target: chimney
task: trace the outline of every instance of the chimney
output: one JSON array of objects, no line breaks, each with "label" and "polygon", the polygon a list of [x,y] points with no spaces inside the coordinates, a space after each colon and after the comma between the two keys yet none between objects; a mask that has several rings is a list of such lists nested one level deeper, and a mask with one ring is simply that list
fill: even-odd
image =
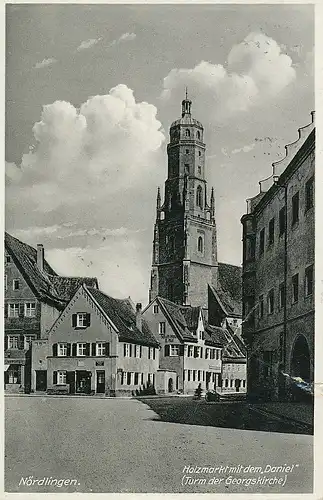
[{"label": "chimney", "polygon": [[40,271],[43,272],[44,270],[44,248],[42,244],[37,244],[37,265]]},{"label": "chimney", "polygon": [[142,305],[141,303],[137,303],[136,306],[136,326],[141,332],[142,330]]}]

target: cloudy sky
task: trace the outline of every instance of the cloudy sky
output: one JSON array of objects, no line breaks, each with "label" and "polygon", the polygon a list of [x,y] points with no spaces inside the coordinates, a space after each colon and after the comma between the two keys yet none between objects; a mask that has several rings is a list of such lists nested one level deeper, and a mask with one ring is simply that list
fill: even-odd
[{"label": "cloudy sky", "polygon": [[43,242],[48,260],[59,274],[97,276],[102,290],[117,297],[131,296],[133,300],[147,303],[157,185],[163,187],[167,169],[166,148],[170,123],[179,117],[185,86],[189,88],[193,115],[205,126],[207,150],[207,176],[216,193],[219,261],[241,265],[241,217],[246,207],[245,199],[258,193],[258,181],[271,174],[271,164],[283,155],[285,144],[297,139],[297,129],[310,121],[310,113],[314,108],[314,15],[312,6],[280,5],[36,5],[7,5],[6,144],[6,230],[32,246]]}]

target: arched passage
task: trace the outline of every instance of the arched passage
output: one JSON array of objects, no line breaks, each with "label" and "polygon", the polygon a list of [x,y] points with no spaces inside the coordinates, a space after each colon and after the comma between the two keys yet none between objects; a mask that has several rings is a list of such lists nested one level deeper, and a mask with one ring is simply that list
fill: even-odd
[{"label": "arched passage", "polygon": [[310,382],[310,356],[309,347],[306,339],[303,335],[299,335],[296,340],[293,347],[292,351],[291,362],[291,375],[295,377],[301,377],[305,382]]}]

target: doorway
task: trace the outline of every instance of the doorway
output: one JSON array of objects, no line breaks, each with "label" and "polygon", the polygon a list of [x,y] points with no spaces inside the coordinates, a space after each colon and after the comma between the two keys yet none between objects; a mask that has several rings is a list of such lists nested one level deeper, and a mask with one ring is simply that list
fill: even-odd
[{"label": "doorway", "polygon": [[96,392],[99,393],[105,393],[105,371],[97,371],[96,374]]},{"label": "doorway", "polygon": [[76,374],[76,391],[77,393],[81,393],[90,394],[91,390],[91,372],[85,371],[77,371]]},{"label": "doorway", "polygon": [[40,391],[45,392],[47,389],[47,370],[36,370],[36,391]]},{"label": "doorway", "polygon": [[75,371],[68,371],[66,375],[66,383],[69,384],[69,392],[70,394],[74,394],[75,392]]}]

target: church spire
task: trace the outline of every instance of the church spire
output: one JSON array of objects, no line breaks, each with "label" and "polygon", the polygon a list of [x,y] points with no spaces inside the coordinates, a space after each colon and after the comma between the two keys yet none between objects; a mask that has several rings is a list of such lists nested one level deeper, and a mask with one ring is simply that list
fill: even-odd
[{"label": "church spire", "polygon": [[191,109],[192,101],[188,99],[188,91],[186,86],[185,94],[185,98],[182,102],[182,117],[184,117],[186,115],[191,115]]}]

